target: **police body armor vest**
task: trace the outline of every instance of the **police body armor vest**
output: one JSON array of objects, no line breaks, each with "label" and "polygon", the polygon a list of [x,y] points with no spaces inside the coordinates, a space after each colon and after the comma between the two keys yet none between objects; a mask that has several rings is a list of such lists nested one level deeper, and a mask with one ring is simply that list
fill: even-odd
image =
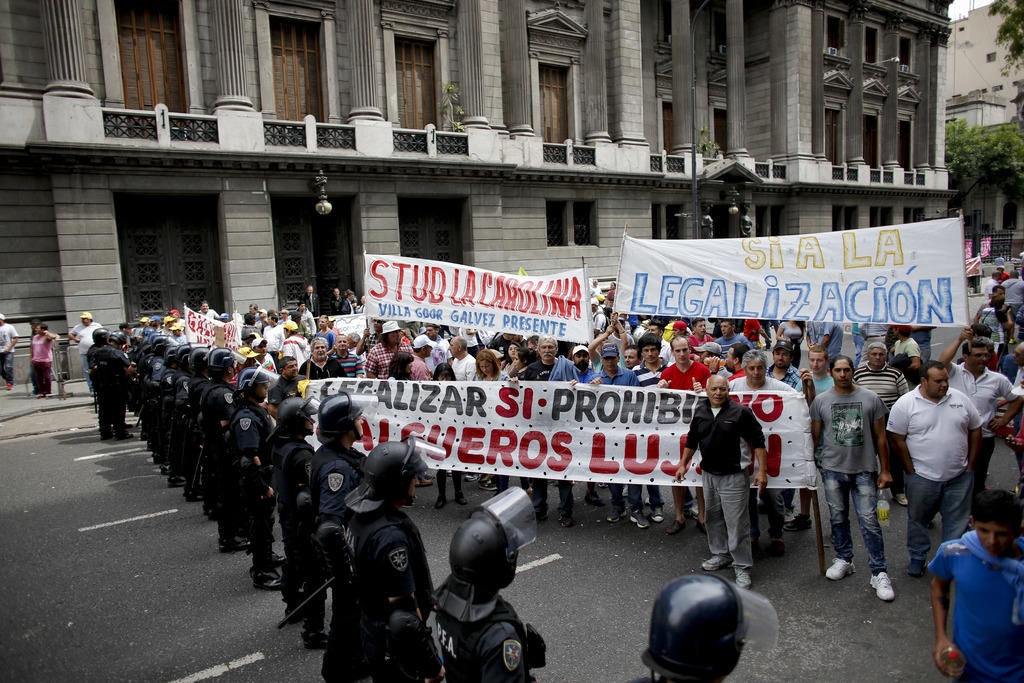
[{"label": "police body armor vest", "polygon": [[525,627],[510,604],[498,596],[494,610],[484,619],[473,622],[462,622],[440,609],[437,615],[438,625],[452,638],[442,640],[442,648],[445,652],[444,662],[446,673],[445,680],[449,683],[487,683],[480,680],[481,663],[477,649],[479,640],[491,625],[507,622],[514,627],[522,649],[522,665],[524,669],[526,681],[532,681],[528,664],[527,644],[528,640]]}]

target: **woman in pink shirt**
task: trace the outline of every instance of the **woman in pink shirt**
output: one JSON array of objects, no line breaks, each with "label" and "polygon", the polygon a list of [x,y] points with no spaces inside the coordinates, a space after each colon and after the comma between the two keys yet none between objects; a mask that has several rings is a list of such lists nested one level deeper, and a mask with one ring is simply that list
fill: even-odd
[{"label": "woman in pink shirt", "polygon": [[58,335],[49,332],[47,323],[39,323],[36,328],[36,332],[33,336],[31,342],[31,361],[37,389],[37,399],[42,399],[51,393],[52,342],[58,339]]}]

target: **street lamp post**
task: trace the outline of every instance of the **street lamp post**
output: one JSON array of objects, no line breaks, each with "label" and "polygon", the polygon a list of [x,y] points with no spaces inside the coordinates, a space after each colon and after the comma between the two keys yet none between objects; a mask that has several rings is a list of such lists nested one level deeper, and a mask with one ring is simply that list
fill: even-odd
[{"label": "street lamp post", "polygon": [[696,149],[697,145],[696,106],[695,33],[698,16],[712,0],[704,0],[690,19],[690,53],[691,115],[691,179],[693,228],[695,239],[700,239],[700,227],[699,218],[700,214],[698,184],[698,179],[696,169]]}]

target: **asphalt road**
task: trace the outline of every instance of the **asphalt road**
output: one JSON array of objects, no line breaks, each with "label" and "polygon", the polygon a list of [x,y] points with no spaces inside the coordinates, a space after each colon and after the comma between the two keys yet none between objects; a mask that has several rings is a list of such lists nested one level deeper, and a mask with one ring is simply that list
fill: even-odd
[{"label": "asphalt road", "polygon": [[[320,655],[302,648],[298,627],[274,628],[284,609],[279,594],[253,590],[247,572],[248,556],[217,553],[215,524],[205,520],[199,504],[185,502],[179,489],[169,489],[139,442],[99,442],[94,428],[68,429],[89,424],[89,407],[32,417],[32,428],[19,432],[17,421],[9,421],[0,435],[0,479],[6,486],[0,502],[0,607],[7,623],[0,644],[0,681],[194,681],[216,674],[229,681],[318,680]],[[707,552],[705,539],[691,525],[677,536],[666,536],[663,523],[642,531],[624,521],[612,526],[603,520],[606,510],[583,505],[583,485],[576,486],[578,526],[563,530],[553,520],[541,524],[537,541],[522,552],[519,565],[535,563],[504,592],[524,619],[534,624],[547,639],[549,666],[537,673],[542,681],[625,681],[644,673],[639,656],[646,643],[651,601],[666,580],[698,569]],[[819,576],[813,531],[786,534],[787,552],[783,558],[756,558],[753,572],[754,588],[772,599],[782,621],[778,648],[769,653],[746,653],[732,679],[743,681],[940,681],[930,661],[932,630],[927,580],[906,577],[905,510],[895,505],[885,536],[897,600],[886,604],[874,597],[862,541],[854,531],[856,573],[837,584]],[[411,513],[428,547],[435,584],[447,576],[447,547],[453,531],[469,510],[451,503],[441,511],[433,510],[435,488],[424,488]],[[1013,455],[1000,444],[990,474],[991,485],[1012,486]],[[470,507],[489,495],[467,483]],[[32,430],[47,432],[36,436],[6,437]]]}]

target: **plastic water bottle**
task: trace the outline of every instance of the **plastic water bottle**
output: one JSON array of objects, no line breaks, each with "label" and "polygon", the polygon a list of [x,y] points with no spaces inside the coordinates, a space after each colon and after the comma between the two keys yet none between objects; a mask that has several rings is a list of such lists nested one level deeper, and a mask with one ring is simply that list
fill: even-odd
[{"label": "plastic water bottle", "polygon": [[959,679],[963,674],[966,662],[962,653],[955,645],[951,645],[943,650],[940,655],[945,675],[950,678]]},{"label": "plastic water bottle", "polygon": [[877,517],[879,522],[883,527],[887,527],[889,525],[890,513],[890,507],[889,496],[891,495],[887,489],[880,489],[879,491],[877,503]]}]

